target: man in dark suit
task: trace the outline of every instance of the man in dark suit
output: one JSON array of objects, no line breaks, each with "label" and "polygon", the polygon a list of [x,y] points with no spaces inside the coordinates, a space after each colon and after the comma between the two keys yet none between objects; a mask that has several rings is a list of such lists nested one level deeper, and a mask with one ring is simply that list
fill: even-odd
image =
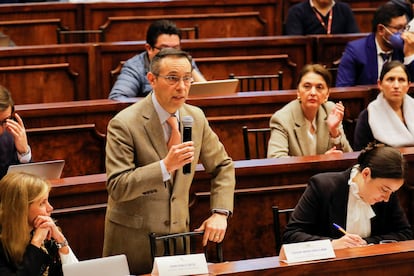
[{"label": "man in dark suit", "polygon": [[10,165],[22,163],[27,163],[31,161],[31,150],[27,140],[27,136],[23,122],[20,116],[14,112],[14,103],[8,90],[0,85],[0,179],[5,175]]},{"label": "man in dark suit", "polygon": [[[153,90],[148,96],[123,110],[112,119],[108,125],[106,155],[107,190],[109,194],[105,225],[104,256],[120,254],[126,254],[132,274],[150,273],[152,265],[149,237],[150,232],[165,234],[185,232],[189,230],[189,192],[197,163],[202,163],[206,171],[212,174],[211,185],[210,214],[206,214],[207,218],[196,231],[204,230],[203,244],[208,241],[219,242],[223,240],[227,227],[227,218],[233,209],[233,196],[235,184],[235,175],[233,163],[216,135],[211,129],[205,116],[201,109],[185,104],[192,81],[191,57],[183,51],[169,48],[162,50],[152,59],[149,72],[147,76]],[[185,116],[193,117],[192,141],[187,142],[169,143],[179,130],[184,130],[182,121]],[[183,165],[191,163],[191,173],[183,174]],[[169,121],[173,117],[174,122]]]},{"label": "man in dark suit", "polygon": [[408,67],[412,80],[414,76],[414,33],[405,31],[407,24],[407,17],[406,10],[400,6],[392,2],[387,2],[378,8],[374,15],[373,21],[373,29],[371,34],[364,38],[349,42],[341,59],[336,79],[336,86],[341,87],[359,85],[363,85],[376,84],[383,64],[391,60],[398,60],[404,63]]}]

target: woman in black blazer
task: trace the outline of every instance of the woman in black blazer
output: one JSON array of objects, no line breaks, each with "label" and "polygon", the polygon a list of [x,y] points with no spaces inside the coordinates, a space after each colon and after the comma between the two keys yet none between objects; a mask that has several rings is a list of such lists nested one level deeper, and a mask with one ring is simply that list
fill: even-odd
[{"label": "woman in black blazer", "polygon": [[[283,236],[283,243],[290,243],[326,239],[330,239],[334,249],[353,247],[374,243],[378,243],[382,240],[394,240],[399,241],[412,239],[412,232],[411,227],[400,205],[396,192],[404,184],[405,164],[402,154],[396,149],[382,144],[369,144],[360,154],[358,158],[358,164],[343,172],[332,172],[318,174],[310,178],[308,186],[297,205],[288,224]],[[347,230],[345,235],[333,225],[338,224]]]}]

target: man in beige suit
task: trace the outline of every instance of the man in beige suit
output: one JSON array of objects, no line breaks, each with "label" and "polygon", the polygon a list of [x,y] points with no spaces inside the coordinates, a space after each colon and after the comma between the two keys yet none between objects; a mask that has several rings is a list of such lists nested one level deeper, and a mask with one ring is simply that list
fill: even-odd
[{"label": "man in beige suit", "polygon": [[[105,223],[104,256],[126,253],[132,274],[150,273],[152,266],[149,237],[150,232],[166,234],[189,231],[189,191],[193,178],[196,164],[201,162],[207,172],[213,175],[211,182],[211,214],[197,230],[204,230],[203,244],[209,241],[219,242],[223,240],[227,226],[227,218],[233,209],[233,199],[235,180],[233,163],[216,135],[209,126],[204,114],[199,108],[185,104],[192,80],[191,57],[185,52],[169,48],[161,51],[153,59],[147,76],[154,90],[145,98],[122,111],[111,120],[108,127],[106,153],[107,188],[109,196]],[[175,144],[168,149],[168,143],[172,129],[167,119],[173,116],[177,117],[182,134],[183,125],[181,121],[184,116],[191,116],[194,120],[192,128],[192,141]],[[191,173],[183,174],[183,165],[191,163]]]}]

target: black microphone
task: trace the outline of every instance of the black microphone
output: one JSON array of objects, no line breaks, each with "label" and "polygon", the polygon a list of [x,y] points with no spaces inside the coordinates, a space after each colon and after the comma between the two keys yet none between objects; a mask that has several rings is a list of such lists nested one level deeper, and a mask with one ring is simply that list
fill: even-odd
[{"label": "black microphone", "polygon": [[[183,142],[191,141],[192,139],[192,132],[193,118],[190,116],[183,116],[182,120],[183,126]],[[185,174],[189,174],[191,171],[191,163],[187,163],[189,164],[184,165],[183,169],[183,173]]]}]

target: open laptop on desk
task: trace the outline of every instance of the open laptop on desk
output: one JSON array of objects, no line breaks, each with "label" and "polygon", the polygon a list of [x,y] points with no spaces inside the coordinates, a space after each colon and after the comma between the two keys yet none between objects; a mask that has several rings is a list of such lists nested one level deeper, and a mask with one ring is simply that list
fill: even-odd
[{"label": "open laptop on desk", "polygon": [[103,276],[126,276],[130,275],[130,273],[126,257],[125,255],[116,255],[112,256],[81,261],[77,263],[69,264],[63,264],[62,267],[64,276],[90,276],[94,275]]},{"label": "open laptop on desk", "polygon": [[239,80],[237,79],[226,79],[224,80],[215,80],[204,82],[196,82],[192,83],[190,89],[189,93],[189,97],[200,97],[217,96],[232,95],[237,93],[236,91]]},{"label": "open laptop on desk", "polygon": [[46,179],[59,179],[61,176],[65,162],[64,160],[54,160],[50,161],[36,162],[13,165],[9,166],[7,173],[16,172],[24,172],[33,174],[42,177]]}]

